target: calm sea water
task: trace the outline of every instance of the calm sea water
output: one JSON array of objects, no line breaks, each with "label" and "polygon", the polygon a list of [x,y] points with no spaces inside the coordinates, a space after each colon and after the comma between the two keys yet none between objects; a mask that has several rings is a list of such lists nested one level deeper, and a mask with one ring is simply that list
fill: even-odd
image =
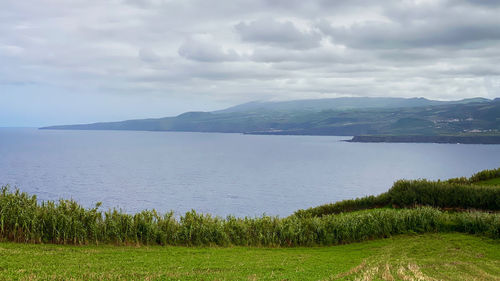
[{"label": "calm sea water", "polygon": [[286,216],[298,209],[354,197],[378,194],[389,189],[394,181],[401,178],[412,179],[420,178],[439,179],[461,176],[469,176],[479,170],[500,167],[500,145],[418,144],[370,144],[341,142],[346,137],[300,136],[267,136],[207,133],[112,131],[59,131],[28,129],[0,129],[0,184],[10,184],[37,196],[41,200],[65,198],[72,198],[89,208],[99,201],[103,202],[104,208],[117,207],[129,212],[155,208],[163,212],[173,209],[178,215],[192,209],[219,215],[253,216],[264,214]]}]

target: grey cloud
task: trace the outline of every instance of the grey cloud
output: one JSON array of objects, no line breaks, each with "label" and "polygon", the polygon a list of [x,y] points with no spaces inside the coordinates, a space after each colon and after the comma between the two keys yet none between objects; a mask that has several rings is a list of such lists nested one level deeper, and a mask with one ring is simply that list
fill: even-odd
[{"label": "grey cloud", "polygon": [[214,40],[210,35],[196,35],[189,38],[181,45],[178,51],[179,55],[188,59],[203,62],[213,62],[230,61],[234,61],[240,59],[239,54],[235,50],[230,48],[225,50],[223,47],[217,44],[212,40]]},{"label": "grey cloud", "polygon": [[472,76],[483,77],[496,76],[500,76],[500,68],[499,68],[497,63],[491,65],[471,66],[461,66],[453,67],[441,72],[444,74],[452,76],[462,75],[463,76]]},{"label": "grey cloud", "polygon": [[294,62],[303,62],[318,65],[336,63],[353,63],[366,61],[369,55],[355,50],[336,48],[329,46],[325,47],[321,47],[307,50],[302,50],[267,48],[256,48],[250,58],[254,61],[258,62],[271,63]]},{"label": "grey cloud", "polygon": [[411,48],[434,47],[463,45],[468,44],[468,47],[480,47],[488,44],[487,40],[500,40],[500,19],[469,20],[463,19],[450,22],[451,21],[432,20],[422,23],[411,23],[407,24],[395,22],[388,23],[382,22],[372,22],[357,24],[347,27],[333,27],[324,22],[318,25],[322,31],[330,35],[335,43],[347,45],[356,48],[362,48],[366,49],[373,48]]},{"label": "grey cloud", "polygon": [[149,48],[141,48],[138,54],[140,59],[145,62],[157,62],[161,60],[161,57],[151,49]]},{"label": "grey cloud", "polygon": [[314,30],[302,31],[296,25],[290,21],[284,21],[282,22],[267,18],[269,19],[261,19],[248,22],[241,22],[234,27],[244,41],[251,42],[280,47],[294,49],[308,49],[317,47],[320,45],[320,41],[322,37],[320,33]]},{"label": "grey cloud", "polygon": [[349,24],[332,24],[327,20],[321,20],[316,26],[324,33],[329,35],[334,43],[346,45],[355,48],[368,49],[372,48],[381,49],[444,47],[455,49],[463,47],[470,48],[476,48],[486,46],[492,41],[500,40],[500,17],[500,5],[488,7],[481,5],[489,1],[444,1],[403,1],[389,2],[385,5],[379,7],[381,18],[377,20],[362,20]]},{"label": "grey cloud", "polygon": [[[156,98],[159,104],[169,105],[171,100],[177,100],[175,108],[165,108],[166,113],[190,110],[194,99],[199,104],[225,105],[258,99],[290,99],[348,95],[357,96],[420,96],[443,99],[462,98],[481,95],[492,98],[499,95],[500,35],[500,1],[461,0],[411,1],[388,0],[383,1],[355,0],[351,1],[247,0],[224,1],[186,0],[132,0],[122,1],[76,0],[70,2],[62,0],[2,0],[0,6],[0,93],[13,90],[16,94],[3,101],[7,107],[16,100],[19,105],[38,88],[51,88],[46,92],[79,93],[90,103],[98,103],[100,96],[114,97],[105,100],[118,100],[122,97],[135,96],[134,100]],[[116,119],[129,118],[116,115]]]},{"label": "grey cloud", "polygon": [[[464,4],[464,3],[475,6],[475,5],[484,6],[491,6],[496,7],[500,6],[500,2],[496,0],[463,0],[461,1],[450,1],[450,4]],[[459,3],[456,3],[457,2]]]}]

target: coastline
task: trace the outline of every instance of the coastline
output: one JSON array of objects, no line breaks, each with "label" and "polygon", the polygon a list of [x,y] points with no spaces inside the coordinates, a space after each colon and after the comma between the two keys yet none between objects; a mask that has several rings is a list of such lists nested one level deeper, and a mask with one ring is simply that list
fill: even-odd
[{"label": "coastline", "polygon": [[389,136],[355,136],[350,140],[346,140],[346,142],[374,143],[430,143],[453,144],[500,144],[500,136],[439,136],[413,135],[406,135],[396,136],[393,135]]}]

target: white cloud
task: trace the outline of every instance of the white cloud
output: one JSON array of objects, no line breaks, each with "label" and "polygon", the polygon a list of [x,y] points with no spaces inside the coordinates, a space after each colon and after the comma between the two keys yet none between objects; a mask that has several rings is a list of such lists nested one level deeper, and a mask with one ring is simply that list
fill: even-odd
[{"label": "white cloud", "polygon": [[[499,96],[498,88],[500,57],[500,6],[497,1],[462,0],[458,1],[388,1],[378,2],[365,0],[339,1],[317,0],[313,1],[237,0],[233,1],[177,0],[113,0],[109,1],[91,0],[2,0],[0,5],[0,102],[3,108],[18,108],[32,95],[48,96],[47,91],[33,92],[39,87],[62,94],[79,95],[80,104],[109,103],[100,116],[105,120],[108,113],[113,120],[152,115],[168,115],[192,109],[200,110],[204,104],[207,110],[247,101],[267,99],[287,99],[342,96],[421,96],[438,99],[457,99],[481,95],[490,98]],[[91,117],[94,113],[77,104],[68,104],[69,112]],[[151,106],[150,113],[145,106],[132,113],[137,100],[165,105],[161,107]],[[40,106],[39,114],[32,119],[43,122],[43,109],[47,107],[43,98],[29,108]],[[123,98],[121,106],[130,110],[113,109],[113,104]],[[61,124],[67,118],[67,114],[61,116]]]},{"label": "white cloud", "polygon": [[206,34],[196,34],[189,37],[180,47],[178,53],[183,57],[193,60],[203,62],[215,62],[232,61],[239,60],[240,56],[235,50],[230,48],[226,49],[216,43],[215,39],[211,36]]},{"label": "white cloud", "polygon": [[250,42],[278,47],[294,49],[308,49],[318,47],[322,37],[320,33],[315,30],[301,30],[292,22],[287,20],[283,21],[278,21],[268,18],[247,22],[241,22],[235,26],[235,28],[241,36],[243,41]]}]

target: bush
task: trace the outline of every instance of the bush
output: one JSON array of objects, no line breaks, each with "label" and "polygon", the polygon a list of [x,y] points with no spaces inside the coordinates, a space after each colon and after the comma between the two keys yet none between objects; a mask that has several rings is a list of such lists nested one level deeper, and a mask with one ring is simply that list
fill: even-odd
[{"label": "bush", "polygon": [[308,217],[321,216],[329,214],[338,214],[344,212],[349,212],[363,210],[368,209],[379,208],[389,206],[390,202],[390,198],[388,193],[384,193],[377,196],[370,196],[348,200],[344,200],[339,202],[328,204],[323,205],[316,207],[311,208],[304,210],[299,210],[295,212],[295,215],[302,217]]},{"label": "bush", "polygon": [[310,217],[369,209],[387,207],[413,207],[418,205],[422,205],[443,208],[466,209],[478,209],[488,211],[500,211],[500,186],[488,186],[476,185],[477,182],[500,177],[500,168],[493,170],[485,170],[475,174],[470,178],[463,177],[450,179],[446,181],[408,180],[402,180],[395,182],[393,186],[388,192],[375,196],[369,196],[352,200],[346,200],[334,203],[322,205],[304,210],[299,210],[294,213],[300,217]]},{"label": "bush", "polygon": [[483,181],[495,178],[500,178],[500,168],[498,168],[496,169],[488,170],[484,170],[477,173],[470,177],[469,180],[470,183],[476,183],[480,181]]},{"label": "bush", "polygon": [[438,182],[423,180],[415,180],[411,181],[401,180],[396,182],[389,191],[391,205],[392,204],[399,207],[412,207],[418,205],[423,205],[444,208],[467,209],[476,209],[492,211],[496,211],[500,210],[500,188],[496,186],[482,186],[458,184],[443,182]]},{"label": "bush", "polygon": [[446,182],[450,183],[461,184],[470,184],[470,182],[468,178],[464,177],[460,177],[456,178],[452,178],[447,180]]},{"label": "bush", "polygon": [[477,173],[473,175],[469,178],[463,177],[457,178],[453,178],[446,181],[449,183],[470,184],[472,184],[496,178],[500,178],[500,168],[489,170],[484,170]]},{"label": "bush", "polygon": [[[448,213],[429,207],[420,207],[412,209],[378,209],[319,216],[292,216],[284,218],[266,216],[255,218],[238,218],[231,216],[224,219],[191,211],[176,219],[172,212],[162,215],[153,210],[141,212],[133,215],[123,213],[115,209],[104,212],[99,211],[99,203],[95,208],[85,209],[72,200],[51,201],[38,203],[35,196],[30,196],[17,190],[12,192],[6,187],[2,187],[0,195],[0,239],[19,242],[38,243],[78,244],[99,243],[161,245],[214,245],[225,246],[229,245],[252,246],[295,246],[334,245],[385,237],[397,234],[445,231],[456,231],[486,235],[499,239],[500,215],[474,212],[466,213]],[[412,190],[415,183],[398,182],[396,191]],[[416,197],[401,197],[403,201],[413,204]],[[367,200],[367,205],[383,202],[372,198]],[[345,202],[345,206],[352,206]]]}]

